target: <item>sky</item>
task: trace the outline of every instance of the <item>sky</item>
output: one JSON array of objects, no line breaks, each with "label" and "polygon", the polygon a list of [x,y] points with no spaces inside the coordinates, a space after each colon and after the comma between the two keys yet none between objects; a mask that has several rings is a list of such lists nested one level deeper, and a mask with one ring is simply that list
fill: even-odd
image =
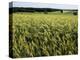
[{"label": "sky", "polygon": [[[38,3],[26,2],[13,2],[13,7],[27,7],[40,8],[49,8],[62,9],[72,9],[70,10],[74,9],[74,10],[78,9],[78,6],[76,5],[72,5],[64,4],[60,4],[48,3]],[[11,4],[8,6],[12,7]]]}]

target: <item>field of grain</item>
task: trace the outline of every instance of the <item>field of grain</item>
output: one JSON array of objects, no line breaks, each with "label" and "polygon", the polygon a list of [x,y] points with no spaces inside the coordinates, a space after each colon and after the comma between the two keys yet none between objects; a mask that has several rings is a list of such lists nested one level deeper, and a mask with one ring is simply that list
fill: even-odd
[{"label": "field of grain", "polygon": [[12,17],[13,23],[12,21],[12,25],[11,24],[9,25],[13,27],[12,28],[12,30],[8,31],[13,33],[13,34],[12,38],[14,39],[10,40],[10,55],[11,53],[12,57],[16,58],[25,57],[32,57],[45,56],[49,56],[64,55],[68,55],[77,54],[78,52],[78,16],[76,15],[74,15],[70,13],[50,13],[46,14],[42,13],[28,13],[20,12],[16,13],[13,13]]}]

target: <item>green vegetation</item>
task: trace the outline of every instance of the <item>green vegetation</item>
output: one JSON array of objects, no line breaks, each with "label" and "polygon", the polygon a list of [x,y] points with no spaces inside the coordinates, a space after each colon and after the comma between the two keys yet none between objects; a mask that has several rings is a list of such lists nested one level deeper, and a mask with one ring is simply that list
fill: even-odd
[{"label": "green vegetation", "polygon": [[12,24],[13,22],[12,28],[13,30],[11,31],[10,29],[10,32],[13,32],[13,37],[12,35],[13,39],[11,40],[10,41],[10,54],[14,54],[11,56],[15,58],[24,57],[31,57],[46,56],[51,56],[62,55],[66,55],[77,54],[78,52],[78,39],[77,41],[78,37],[78,16],[76,15],[74,15],[70,13],[50,13],[46,14],[37,12],[33,13],[19,12],[17,13],[13,13],[13,20]]}]

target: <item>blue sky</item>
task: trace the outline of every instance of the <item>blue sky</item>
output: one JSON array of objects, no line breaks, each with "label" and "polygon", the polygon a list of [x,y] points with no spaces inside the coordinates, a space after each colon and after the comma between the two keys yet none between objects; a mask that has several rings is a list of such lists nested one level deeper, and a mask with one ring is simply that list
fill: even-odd
[{"label": "blue sky", "polygon": [[[60,4],[48,3],[38,3],[26,2],[13,2],[13,7],[28,7],[41,8],[50,8],[63,9],[78,9],[78,6],[76,5],[72,5],[64,4]],[[11,6],[10,5],[10,7],[11,7]]]}]

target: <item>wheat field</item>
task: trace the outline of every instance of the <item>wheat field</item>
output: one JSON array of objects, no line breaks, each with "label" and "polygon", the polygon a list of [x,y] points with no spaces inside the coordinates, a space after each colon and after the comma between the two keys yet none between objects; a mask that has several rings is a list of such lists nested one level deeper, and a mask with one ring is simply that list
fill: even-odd
[{"label": "wheat field", "polygon": [[11,17],[12,15],[12,20],[14,20],[9,22],[13,24],[12,25],[10,24],[8,25],[12,26],[12,30],[8,31],[11,33],[13,33],[12,38],[14,39],[10,40],[10,45],[9,50],[10,48],[10,54],[11,54],[13,58],[28,57],[32,57],[47,56],[65,55],[79,54],[78,53],[78,16],[76,15],[71,14],[73,13],[50,13],[46,14],[37,12],[33,13],[21,12],[17,12],[19,13],[11,13],[13,14],[9,16]]}]

